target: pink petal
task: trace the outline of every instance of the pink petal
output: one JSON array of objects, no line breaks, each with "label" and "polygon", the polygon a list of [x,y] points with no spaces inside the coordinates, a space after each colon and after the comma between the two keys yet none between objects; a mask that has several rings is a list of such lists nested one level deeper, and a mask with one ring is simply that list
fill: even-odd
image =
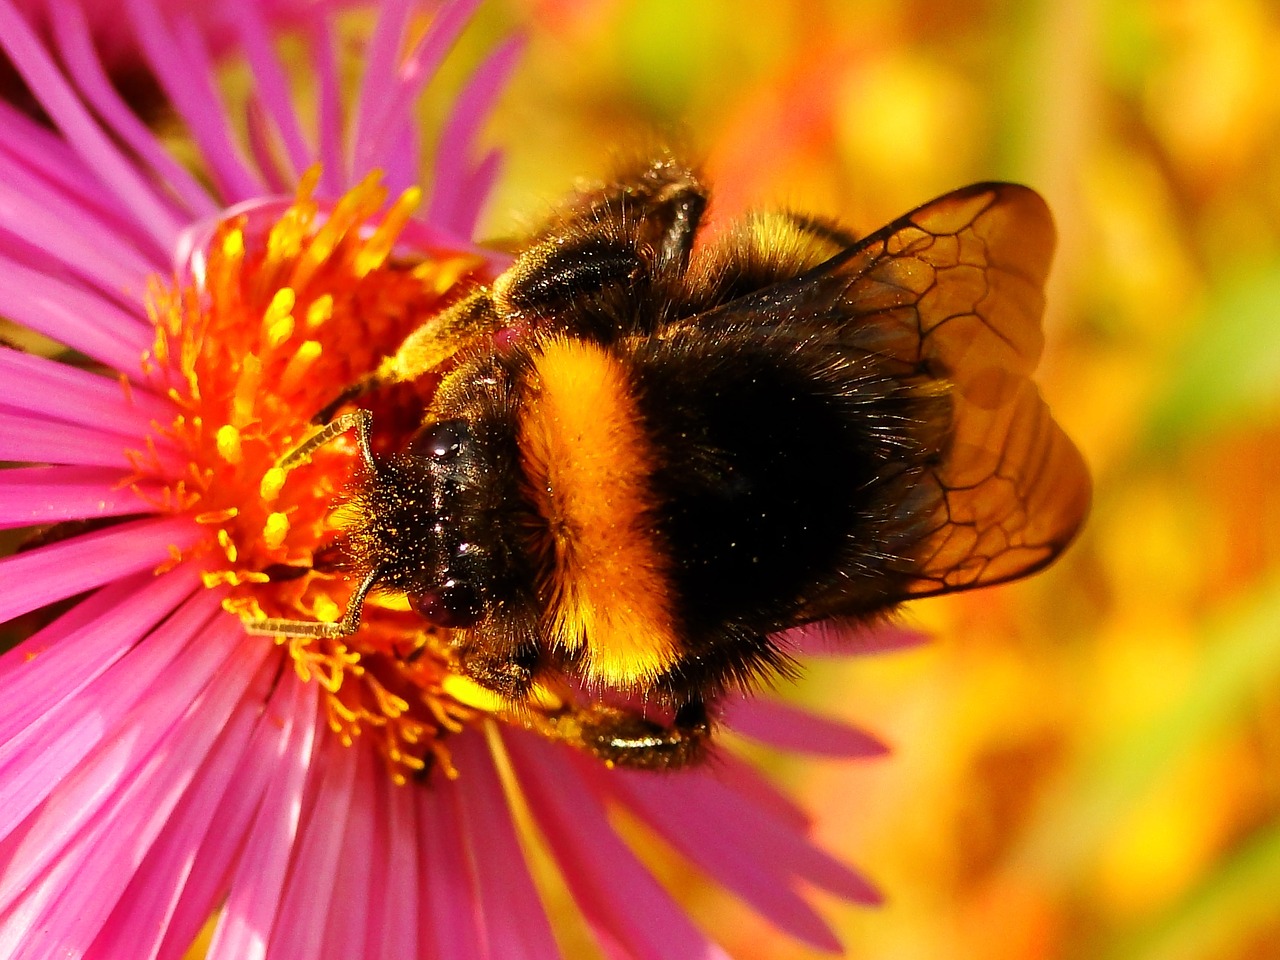
[{"label": "pink petal", "polygon": [[[132,277],[132,268],[142,261],[148,264],[159,262],[159,248],[152,234],[98,182],[76,154],[53,151],[46,157],[33,154],[30,146],[21,143],[29,134],[28,118],[13,115],[9,110],[0,109],[0,124],[5,132],[6,143],[0,151],[0,173],[7,190],[21,196],[27,194],[26,200],[49,204],[50,210],[86,223],[98,234],[113,234]],[[18,240],[11,237],[4,240],[6,252],[11,253]],[[45,265],[49,258],[48,253],[41,253],[39,266]],[[65,141],[56,141],[59,147],[66,149]],[[104,287],[102,293],[109,295],[113,289]],[[25,230],[15,227],[15,233],[26,234]]]},{"label": "pink petal", "polygon": [[521,731],[504,731],[504,740],[528,804],[556,858],[560,871],[607,957],[634,960],[661,960],[672,957],[729,959],[721,949],[706,939],[614,833],[599,799],[567,759],[566,748],[552,746]]},{"label": "pink petal", "polygon": [[391,195],[396,195],[411,187],[419,185],[423,179],[421,137],[416,119],[411,119],[398,128],[397,134],[385,153],[382,167],[385,172],[384,181]]},{"label": "pink petal", "polygon": [[311,26],[310,47],[316,73],[319,151],[321,170],[320,193],[326,196],[339,196],[343,191],[343,185],[349,182],[350,178],[343,150],[342,133],[342,93],[339,86],[338,69],[333,32],[327,19],[317,17]]},{"label": "pink petal", "polygon": [[0,529],[32,526],[70,520],[92,519],[153,512],[161,494],[157,485],[142,485],[137,489],[120,487],[120,470],[61,466],[0,469]]},{"label": "pink petal", "polygon": [[451,114],[442,132],[437,146],[431,198],[427,219],[457,231],[459,223],[475,222],[476,210],[464,208],[460,200],[475,202],[466,189],[469,177],[466,171],[476,150],[476,138],[516,64],[524,46],[523,38],[517,37],[503,44],[487,57],[455,100]]},{"label": "pink petal", "polygon": [[[143,292],[148,278],[162,262],[122,241],[120,231],[101,221],[91,209],[60,196],[37,178],[6,161],[0,164],[0,227],[43,253],[46,261],[51,258],[98,288],[103,297],[121,291]],[[0,252],[8,253],[11,240],[0,236]]]},{"label": "pink petal", "polygon": [[419,916],[418,819],[414,793],[419,788],[417,784],[397,785],[384,776],[380,781],[386,815],[383,820],[385,830],[379,830],[378,849],[383,851],[383,858],[374,862],[385,866],[375,871],[373,902],[384,904],[381,923],[371,924],[370,937],[360,955],[375,960],[414,960],[418,957],[421,921]]},{"label": "pink petal", "polygon": [[629,780],[613,776],[608,772],[587,771],[588,778],[601,790],[619,800],[718,883],[735,892],[757,912],[791,936],[827,952],[839,952],[842,946],[832,930],[794,890],[787,864],[775,862],[761,855],[755,844],[755,837],[736,820],[720,821],[708,816],[701,806],[684,806],[690,792],[679,793],[664,802],[661,787],[649,793],[633,789]]},{"label": "pink petal", "polygon": [[[376,155],[372,153],[373,135],[378,124],[377,120],[392,94],[395,75],[400,63],[401,46],[412,8],[412,0],[385,0],[379,6],[373,32],[363,56],[364,71],[353,116],[353,130],[350,140],[355,171],[366,171],[378,166]],[[343,183],[343,190],[351,184]]]},{"label": "pink petal", "polygon": [[259,99],[272,119],[286,150],[294,178],[315,161],[312,152],[305,140],[289,88],[288,81],[272,48],[271,33],[260,11],[260,4],[241,0],[232,0],[227,6],[238,34],[241,48],[247,58]]},{"label": "pink petal", "polygon": [[830,620],[808,624],[777,635],[778,641],[797,656],[857,656],[899,651],[927,643],[930,639],[927,633],[887,622],[868,625]]},{"label": "pink petal", "polygon": [[7,102],[0,102],[0,125],[8,134],[0,140],[0,153],[4,153],[6,162],[41,178],[56,192],[92,209],[102,219],[113,224],[124,225],[128,219],[128,214],[115,197],[101,190],[100,186],[86,178],[83,162],[57,133],[38,123]]},{"label": "pink petal", "polygon": [[[78,751],[82,759],[38,812],[36,824],[13,855],[0,881],[0,910],[7,909],[94,819],[111,796],[114,788],[143,764],[200,692],[223,666],[243,635],[238,624],[226,617],[217,617],[200,642],[190,642],[165,669],[164,695],[143,697],[129,685],[138,683],[134,670],[114,670],[103,676],[121,675],[115,687],[79,698],[95,706],[99,720],[86,716],[81,740],[59,756]],[[182,623],[171,632],[165,624],[153,635],[177,633],[164,644],[172,649],[191,639],[191,624]],[[11,770],[0,779],[6,788],[18,778]],[[39,775],[47,783],[51,777],[41,756]],[[131,708],[121,717],[122,708],[136,699]],[[48,763],[58,760],[51,752]]]},{"label": "pink petal", "polygon": [[77,3],[56,3],[48,6],[62,60],[79,91],[115,136],[128,146],[158,177],[163,185],[178,202],[189,220],[215,214],[218,208],[205,190],[159,143],[146,125],[120,96],[110,81],[94,48],[82,6]]},{"label": "pink petal", "polygon": [[423,923],[419,947],[419,960],[503,960],[491,955],[484,944],[476,883],[465,841],[464,828],[455,790],[436,773],[426,788],[417,790],[419,830],[419,855],[420,913]]},{"label": "pink petal", "polygon": [[[610,789],[627,792],[631,802],[656,821],[690,816],[710,841],[726,832],[737,838],[759,862],[770,865],[777,876],[803,879],[856,903],[879,904],[880,895],[864,878],[816,846],[790,822],[780,819],[770,810],[744,804],[743,798],[704,770],[694,770],[670,777],[634,771],[614,771],[620,782],[606,781]],[[660,828],[674,836],[684,829],[683,825],[672,822]]]},{"label": "pink petal", "polygon": [[0,461],[59,464],[116,468],[123,477],[131,465],[126,450],[138,450],[143,446],[137,434],[123,435],[89,427],[69,424],[0,408]]},{"label": "pink petal", "polygon": [[299,688],[295,707],[287,714],[288,733],[281,741],[283,751],[269,771],[270,778],[249,834],[245,838],[226,900],[207,954],[207,960],[262,960],[265,955],[292,856],[317,734],[318,718],[316,686],[301,683],[292,670],[284,672],[281,683]]},{"label": "pink petal", "polygon": [[286,885],[269,941],[272,960],[302,960],[319,956],[326,925],[316,920],[328,915],[330,911],[348,909],[352,905],[336,903],[333,898],[337,864],[343,853],[344,828],[350,811],[357,761],[357,751],[344,746],[332,735],[327,735],[319,742],[315,764],[320,781],[307,806],[300,839],[294,850]]},{"label": "pink petal", "polygon": [[0,41],[31,90],[93,175],[129,209],[133,210],[138,223],[147,227],[154,243],[153,253],[171,248],[181,225],[136,169],[119,151],[97,124],[70,87],[22,16],[7,3],[0,3]]},{"label": "pink petal", "polygon": [[207,55],[198,36],[187,30],[178,35],[168,29],[155,0],[125,0],[124,7],[134,27],[142,53],[196,142],[225,206],[262,194],[265,186],[245,162],[238,148],[225,111],[214,86]]},{"label": "pink petal", "polygon": [[401,235],[401,239],[406,248],[449,250],[469,253],[479,258],[486,264],[485,269],[489,274],[495,276],[512,263],[510,256],[472,243],[452,231],[443,229],[423,220],[415,219],[407,223]]},{"label": "pink petal", "polygon": [[0,673],[6,694],[0,701],[0,744],[4,744],[25,731],[30,730],[37,720],[77,693],[128,652],[163,619],[171,614],[200,584],[197,568],[187,564],[159,577],[143,573],[111,583],[0,657]]},{"label": "pink petal", "polygon": [[141,571],[152,570],[172,557],[171,550],[189,548],[205,536],[204,532],[188,517],[146,519],[121,523],[106,530],[87,534],[0,559],[0,622]]},{"label": "pink petal", "polygon": [[[116,782],[113,796],[60,856],[60,860],[74,866],[74,882],[50,884],[57,894],[31,923],[32,933],[55,949],[58,956],[84,951],[91,944],[127,886],[137,864],[144,858],[199,770],[271,647],[258,639],[242,637],[241,648],[226,661],[226,668],[208,676],[209,685],[190,700],[184,717],[166,733],[141,768],[132,777]],[[117,957],[133,959],[135,945],[121,944]],[[31,892],[39,898],[39,885]]]},{"label": "pink petal", "polygon": [[784,750],[834,757],[863,758],[885,756],[890,750],[882,742],[864,730],[832,719],[821,717],[771,698],[736,699],[727,706],[722,716],[725,725],[736,732]]},{"label": "pink petal", "polygon": [[546,915],[527,867],[505,794],[487,744],[479,734],[469,734],[450,741],[455,764],[462,775],[452,786],[456,790],[464,833],[471,850],[486,941],[490,954],[503,960],[559,960],[560,955]]},{"label": "pink petal", "polygon": [[333,833],[341,835],[336,844],[341,853],[333,860],[333,895],[323,923],[316,953],[303,955],[344,960],[354,957],[367,958],[366,945],[381,938],[380,922],[385,905],[378,897],[377,890],[387,866],[387,852],[384,847],[385,831],[378,828],[384,823],[379,786],[389,782],[385,765],[366,739],[350,747],[337,747],[354,756],[355,778],[344,822],[332,824]]},{"label": "pink petal", "polygon": [[190,638],[208,622],[213,612],[209,604],[194,598],[168,621],[90,685],[8,739],[0,750],[0,834],[7,834],[52,794],[67,777],[81,776],[86,758],[95,757],[95,748],[115,732],[129,710],[145,699],[150,687],[173,662]]},{"label": "pink petal", "polygon": [[143,437],[150,433],[153,421],[170,422],[177,411],[168,400],[157,397],[141,388],[131,388],[127,397],[119,380],[94,374],[60,362],[14,350],[0,349],[0,404],[48,418],[91,427],[129,437]]},{"label": "pink petal", "polygon": [[468,173],[465,182],[457,187],[453,205],[453,220],[455,229],[463,236],[474,236],[479,220],[500,176],[505,156],[501,150],[493,150],[486,154],[473,170]]},{"label": "pink petal", "polygon": [[[236,795],[245,792],[247,775],[254,761],[250,738],[257,736],[262,704],[269,698],[274,680],[275,664],[266,663],[228,721],[212,754],[198,767],[195,778],[158,839],[131,877],[128,887],[85,956],[85,960],[156,960],[172,919],[182,899],[193,899],[186,886],[191,881],[198,850],[208,837],[218,811],[223,804],[234,805]],[[224,846],[238,846],[239,833],[223,835]],[[214,904],[211,898],[203,900],[205,915],[212,913]]]},{"label": "pink petal", "polygon": [[[403,140],[404,127],[414,124],[413,106],[428,81],[434,76],[446,54],[452,48],[479,5],[479,0],[455,0],[441,6],[423,37],[400,65],[393,80],[385,76],[385,71],[370,69],[365,80],[370,96],[368,103],[362,102],[371,112],[357,139],[356,169],[365,169],[384,166],[388,158]],[[392,61],[400,55],[398,50],[391,53]]]},{"label": "pink petal", "polygon": [[0,314],[32,330],[43,334],[131,376],[139,375],[141,354],[152,346],[154,334],[140,319],[92,292],[0,256]]},{"label": "pink petal", "polygon": [[795,832],[806,835],[812,823],[811,817],[796,801],[765,777],[756,766],[726,751],[719,751],[707,768],[709,773],[749,804],[764,809]]},{"label": "pink petal", "polygon": [[265,188],[269,193],[283,195],[288,191],[288,182],[294,178],[292,172],[286,173],[283,165],[287,162],[279,155],[275,131],[259,99],[251,95],[246,104],[246,126],[250,154],[265,183]]}]

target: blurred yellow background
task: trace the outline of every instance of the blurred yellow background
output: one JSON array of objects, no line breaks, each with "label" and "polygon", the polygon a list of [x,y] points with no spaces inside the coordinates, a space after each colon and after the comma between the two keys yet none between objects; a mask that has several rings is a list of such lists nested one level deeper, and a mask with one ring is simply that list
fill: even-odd
[{"label": "blurred yellow background", "polygon": [[[528,54],[492,126],[492,140],[508,149],[508,174],[490,214],[488,234],[505,235],[536,219],[581,176],[603,176],[617,150],[665,137],[704,159],[722,211],[780,204],[834,215],[867,231],[941,192],[978,179],[1018,179],[1047,195],[1060,228],[1041,387],[1095,471],[1095,507],[1084,537],[1049,572],[1021,584],[915,605],[904,618],[933,632],[934,643],[906,654],[814,664],[792,696],[875,730],[895,747],[890,759],[861,765],[768,756],[767,765],[814,809],[820,839],[875,878],[889,902],[877,912],[821,901],[854,958],[1180,959],[1280,957],[1280,275],[1280,8],[1263,0],[1042,1],[494,0],[466,44],[475,52],[514,21],[529,24]],[[660,848],[649,862],[736,958],[808,956]],[[451,70],[476,61],[464,48]]]}]

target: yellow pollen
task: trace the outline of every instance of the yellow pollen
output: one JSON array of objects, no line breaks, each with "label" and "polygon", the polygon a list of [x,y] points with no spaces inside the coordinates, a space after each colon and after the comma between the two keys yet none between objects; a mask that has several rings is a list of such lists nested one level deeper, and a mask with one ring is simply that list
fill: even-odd
[{"label": "yellow pollen", "polygon": [[217,540],[225,555],[229,563],[235,564],[238,556],[238,551],[228,532],[224,529],[219,529],[217,536]]},{"label": "yellow pollen", "polygon": [[479,263],[479,258],[472,256],[455,256],[429,262],[425,261],[414,268],[414,276],[442,295],[454,287],[465,274],[475,269]]},{"label": "yellow pollen", "polygon": [[313,163],[304,170],[300,178],[296,193],[299,198],[310,198],[318,185],[322,174],[322,166],[318,163]]},{"label": "yellow pollen", "polygon": [[296,293],[291,287],[284,287],[276,291],[264,314],[264,323],[269,324],[277,319],[290,314],[296,305]]},{"label": "yellow pollen", "polygon": [[330,319],[333,315],[334,301],[332,294],[325,293],[315,299],[307,309],[305,320],[307,326],[310,330],[318,327]]},{"label": "yellow pollen", "polygon": [[[430,701],[429,706],[436,721],[441,727],[455,733],[461,732],[464,728],[463,724],[449,713],[442,701]],[[470,692],[469,684],[474,687],[469,680],[462,684],[450,683],[449,679],[455,675],[448,675],[441,688],[452,686],[456,692],[466,695]],[[459,703],[464,702],[455,696]]]},{"label": "yellow pollen", "polygon": [[315,602],[312,613],[317,621],[331,623],[340,619],[344,611],[342,607],[338,606],[329,596],[320,596]]},{"label": "yellow pollen", "polygon": [[374,605],[381,609],[405,612],[411,609],[407,594],[400,592],[387,592],[376,594],[367,599],[366,603]]},{"label": "yellow pollen", "polygon": [[226,424],[218,429],[216,437],[217,450],[222,459],[233,465],[239,465],[242,461],[242,443],[240,431],[230,424]]},{"label": "yellow pollen", "polygon": [[277,349],[290,339],[293,333],[295,324],[294,317],[290,314],[273,321],[267,329],[267,344],[270,349]]},{"label": "yellow pollen", "polygon": [[259,485],[259,494],[262,500],[267,503],[272,503],[278,498],[283,488],[287,474],[281,467],[271,467],[264,475]]},{"label": "yellow pollen", "polygon": [[263,528],[263,540],[268,549],[275,549],[283,545],[290,529],[290,524],[287,516],[280,512],[274,512],[269,515],[266,523]]},{"label": "yellow pollen", "polygon": [[382,266],[408,221],[422,201],[422,190],[415,186],[405,190],[388,211],[383,221],[365,243],[354,263],[354,271],[357,277],[363,277],[376,268]]},{"label": "yellow pollen", "polygon": [[385,201],[386,189],[380,185],[381,171],[373,171],[337,203],[326,221],[300,256],[288,280],[289,285],[298,291],[304,289],[321,266],[333,253],[348,231],[365,221]]},{"label": "yellow pollen", "polygon": [[203,525],[216,525],[223,524],[230,520],[234,519],[238,514],[238,509],[234,507],[229,507],[222,509],[203,512],[196,515],[195,518],[196,522]]},{"label": "yellow pollen", "polygon": [[277,349],[286,342],[293,333],[295,322],[292,312],[296,303],[296,294],[290,287],[284,287],[276,292],[263,316],[262,325],[266,336],[268,349]]},{"label": "yellow pollen", "polygon": [[531,687],[529,693],[529,702],[544,710],[551,711],[557,711],[565,707],[565,700],[549,688],[541,683],[535,682]]},{"label": "yellow pollen", "polygon": [[302,386],[302,382],[316,362],[323,355],[323,348],[321,342],[314,340],[307,340],[302,343],[294,354],[287,362],[279,380],[279,388],[282,394],[292,393]]},{"label": "yellow pollen", "polygon": [[232,229],[227,232],[223,239],[222,246],[222,255],[229,260],[237,261],[243,259],[245,251],[244,236],[241,229]]}]

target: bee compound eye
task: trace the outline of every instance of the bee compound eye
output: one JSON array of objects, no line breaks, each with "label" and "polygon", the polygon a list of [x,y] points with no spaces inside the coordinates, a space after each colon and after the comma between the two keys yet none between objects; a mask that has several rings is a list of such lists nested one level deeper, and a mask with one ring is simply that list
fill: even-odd
[{"label": "bee compound eye", "polygon": [[464,628],[472,625],[479,619],[482,606],[478,592],[467,582],[449,578],[437,588],[410,595],[409,600],[412,609],[431,624],[445,628]]},{"label": "bee compound eye", "polygon": [[411,441],[409,445],[409,452],[439,462],[448,462],[455,459],[460,453],[464,444],[470,437],[470,433],[465,422],[460,420],[450,420],[424,426]]}]

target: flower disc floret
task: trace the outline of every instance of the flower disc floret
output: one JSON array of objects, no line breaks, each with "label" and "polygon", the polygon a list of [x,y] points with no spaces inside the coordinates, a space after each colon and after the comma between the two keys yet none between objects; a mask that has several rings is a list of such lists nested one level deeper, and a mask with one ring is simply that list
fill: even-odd
[{"label": "flower disc floret", "polygon": [[[336,535],[333,513],[359,466],[353,443],[341,439],[316,450],[309,462],[286,474],[278,462],[316,429],[314,416],[397,347],[406,334],[453,299],[481,267],[481,259],[463,250],[406,253],[396,245],[421,193],[409,188],[390,204],[377,173],[368,177],[327,209],[314,198],[318,167],[304,177],[291,204],[262,205],[221,219],[191,261],[188,276],[170,283],[153,282],[148,302],[156,339],[145,365],[148,374],[179,408],[179,415],[158,430],[153,447],[181,450],[185,470],[163,469],[155,456],[136,456],[138,479],[165,479],[165,507],[193,516],[210,534],[195,548],[175,552],[174,563],[200,555],[205,587],[224,591],[223,607],[245,618],[277,617],[332,622],[344,611],[352,586],[342,574],[316,561]],[[477,711],[442,693],[450,672],[441,644],[392,600],[374,608],[359,633],[347,639],[280,637],[301,677],[325,689],[330,726],[345,740],[375,732],[396,777],[422,766],[432,752],[447,763],[439,735],[466,723]],[[413,418],[423,398],[411,390],[401,397],[380,398],[390,423]]]}]

